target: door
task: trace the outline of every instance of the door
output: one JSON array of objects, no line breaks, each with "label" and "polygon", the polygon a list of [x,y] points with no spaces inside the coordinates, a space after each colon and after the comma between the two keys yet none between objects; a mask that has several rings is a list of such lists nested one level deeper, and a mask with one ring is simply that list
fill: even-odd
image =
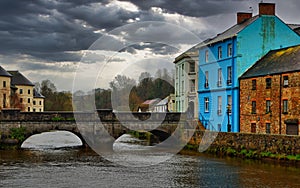
[{"label": "door", "polygon": [[299,131],[298,124],[286,124],[287,127],[286,132],[287,135],[299,135]]}]

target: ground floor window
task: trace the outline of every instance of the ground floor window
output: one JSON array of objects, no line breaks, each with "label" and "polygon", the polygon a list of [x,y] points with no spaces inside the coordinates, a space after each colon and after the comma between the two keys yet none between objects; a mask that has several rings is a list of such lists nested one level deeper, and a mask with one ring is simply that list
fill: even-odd
[{"label": "ground floor window", "polygon": [[271,133],[271,129],[270,131],[271,126],[270,123],[266,123],[266,133],[269,134]]}]

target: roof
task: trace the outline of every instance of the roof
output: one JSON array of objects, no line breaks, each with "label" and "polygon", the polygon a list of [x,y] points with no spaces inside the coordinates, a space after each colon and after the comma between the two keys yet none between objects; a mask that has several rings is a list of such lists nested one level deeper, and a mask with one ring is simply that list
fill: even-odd
[{"label": "roof", "polygon": [[300,28],[300,24],[287,24],[290,28],[294,30]]},{"label": "roof", "polygon": [[248,78],[257,77],[261,76],[278,74],[282,73],[300,71],[300,45],[296,45],[298,46],[294,46],[281,49],[277,50],[272,50],[258,61],[250,68],[240,77],[241,79]]},{"label": "roof", "polygon": [[159,98],[155,98],[157,99],[147,100],[141,104],[145,105],[152,105],[160,101],[160,99]]},{"label": "roof", "polygon": [[222,33],[219,34],[215,37],[211,39],[209,39],[197,45],[197,48],[200,48],[209,45],[213,44],[220,41],[234,37],[240,32],[255,21],[259,18],[259,15],[257,15],[255,16],[250,18],[240,24],[237,24],[233,26],[227,30]]},{"label": "roof", "polygon": [[185,58],[199,57],[198,56],[198,49],[196,47],[197,45],[189,49],[177,57],[175,59],[174,63],[176,63]]},{"label": "roof", "polygon": [[14,85],[22,85],[29,86],[33,86],[35,85],[22,74],[18,71],[7,71],[12,75],[11,84]]},{"label": "roof", "polygon": [[167,104],[168,102],[169,97],[167,97],[165,98],[155,105],[158,106],[163,106]]},{"label": "roof", "polygon": [[1,65],[0,68],[0,76],[11,77],[13,76],[7,72]]},{"label": "roof", "polygon": [[299,35],[300,35],[300,24],[286,24]]},{"label": "roof", "polygon": [[36,98],[46,98],[44,96],[35,89],[34,90],[33,89],[34,93],[33,97]]}]

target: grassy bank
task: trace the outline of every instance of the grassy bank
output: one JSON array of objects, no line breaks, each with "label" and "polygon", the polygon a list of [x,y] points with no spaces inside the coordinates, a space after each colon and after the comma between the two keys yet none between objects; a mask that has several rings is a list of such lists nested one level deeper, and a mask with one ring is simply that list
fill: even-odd
[{"label": "grassy bank", "polygon": [[[203,153],[215,155],[221,157],[234,157],[246,159],[263,160],[270,160],[274,161],[296,163],[300,165],[300,154],[294,155],[290,155],[274,153],[263,151],[252,150],[248,150],[243,147],[240,148],[242,149],[237,150],[233,148],[229,147],[228,148],[224,147],[217,147],[211,146]],[[198,152],[198,148],[199,146],[195,144],[187,144],[184,148],[184,149],[180,151],[180,154],[195,155],[200,155],[200,152]]]}]

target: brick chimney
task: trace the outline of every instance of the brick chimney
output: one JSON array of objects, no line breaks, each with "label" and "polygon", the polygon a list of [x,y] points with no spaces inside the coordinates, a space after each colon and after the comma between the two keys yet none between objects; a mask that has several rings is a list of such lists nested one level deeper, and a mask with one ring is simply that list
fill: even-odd
[{"label": "brick chimney", "polygon": [[273,3],[259,3],[259,15],[275,15],[275,4]]},{"label": "brick chimney", "polygon": [[252,13],[238,12],[237,15],[237,24],[241,24],[242,23],[246,20],[251,18],[252,17]]}]

